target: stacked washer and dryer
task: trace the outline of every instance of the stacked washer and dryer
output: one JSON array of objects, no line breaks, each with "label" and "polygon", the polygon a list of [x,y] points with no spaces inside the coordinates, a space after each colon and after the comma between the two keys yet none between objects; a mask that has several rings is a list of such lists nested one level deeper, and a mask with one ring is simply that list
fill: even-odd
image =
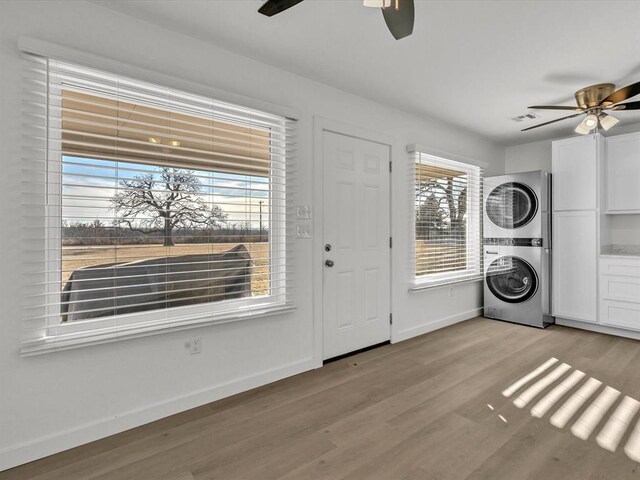
[{"label": "stacked washer and dryer", "polygon": [[554,322],[550,309],[551,287],[551,176],[548,172],[535,171],[516,174],[486,177],[484,181],[484,211],[483,232],[485,317],[508,321],[543,328]]}]

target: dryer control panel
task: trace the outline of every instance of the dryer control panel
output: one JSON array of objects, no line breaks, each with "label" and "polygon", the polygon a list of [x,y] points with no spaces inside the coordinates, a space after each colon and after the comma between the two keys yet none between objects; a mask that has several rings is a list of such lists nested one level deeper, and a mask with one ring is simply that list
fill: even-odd
[{"label": "dryer control panel", "polygon": [[483,238],[483,245],[502,246],[511,246],[534,247],[543,247],[544,243],[542,238]]}]

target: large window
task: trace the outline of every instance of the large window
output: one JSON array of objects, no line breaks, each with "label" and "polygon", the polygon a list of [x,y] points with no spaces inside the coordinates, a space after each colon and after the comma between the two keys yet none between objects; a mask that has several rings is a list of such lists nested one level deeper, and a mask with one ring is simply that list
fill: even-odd
[{"label": "large window", "polygon": [[[32,115],[32,124],[43,136],[33,135],[26,150],[33,152],[25,168],[31,196],[30,208],[37,213],[29,230],[28,249],[42,251],[29,274],[30,333],[26,349],[64,347],[87,341],[102,341],[138,333],[253,315],[288,307],[287,194],[290,188],[288,173],[292,120],[107,73],[37,57],[29,57],[33,109],[40,109],[45,115]],[[47,148],[33,148],[39,143]]]},{"label": "large window", "polygon": [[480,255],[480,167],[423,153],[414,152],[414,196],[415,218],[414,229],[415,267],[414,271],[416,283],[421,285],[440,284],[471,279],[479,276],[481,268]]}]

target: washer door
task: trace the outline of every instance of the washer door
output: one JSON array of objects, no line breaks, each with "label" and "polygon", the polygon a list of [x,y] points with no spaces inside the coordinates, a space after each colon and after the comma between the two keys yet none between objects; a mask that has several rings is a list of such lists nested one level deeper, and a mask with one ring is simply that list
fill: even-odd
[{"label": "washer door", "polygon": [[487,215],[494,224],[502,228],[509,229],[515,229],[523,226],[531,222],[538,210],[538,200],[533,190],[528,186],[524,184],[515,182],[503,183],[497,187],[488,195],[485,207]]},{"label": "washer door", "polygon": [[530,299],[537,291],[539,282],[537,274],[532,266],[523,259],[515,256],[505,256],[497,259],[491,263],[487,270],[486,277],[486,282],[489,289],[496,298],[508,303],[521,303]]}]

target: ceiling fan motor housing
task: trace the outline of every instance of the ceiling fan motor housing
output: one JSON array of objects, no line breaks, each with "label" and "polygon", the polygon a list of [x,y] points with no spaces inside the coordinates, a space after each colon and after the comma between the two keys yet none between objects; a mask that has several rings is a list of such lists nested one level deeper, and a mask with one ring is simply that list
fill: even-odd
[{"label": "ceiling fan motor housing", "polygon": [[575,93],[575,98],[578,106],[584,109],[596,107],[600,105],[604,99],[614,92],[615,88],[615,85],[610,83],[603,83],[589,86],[579,90]]}]

